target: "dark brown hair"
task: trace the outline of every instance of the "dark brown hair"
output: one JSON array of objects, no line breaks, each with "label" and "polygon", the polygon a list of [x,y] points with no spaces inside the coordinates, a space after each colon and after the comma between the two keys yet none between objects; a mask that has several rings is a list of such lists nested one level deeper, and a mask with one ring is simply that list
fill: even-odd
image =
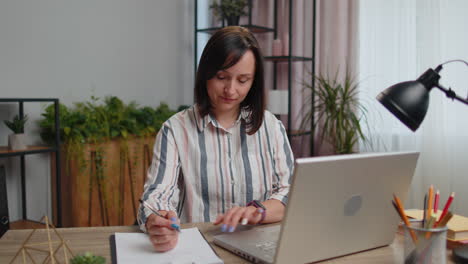
[{"label": "dark brown hair", "polygon": [[200,61],[196,76],[194,96],[201,116],[205,116],[211,112],[212,108],[207,90],[207,81],[215,76],[218,71],[230,68],[237,63],[247,50],[251,50],[255,58],[255,76],[251,87],[245,99],[240,104],[241,109],[247,110],[250,114],[245,123],[248,135],[254,134],[260,127],[263,121],[265,108],[264,85],[264,75],[263,58],[257,41],[251,32],[242,27],[236,26],[230,26],[221,29],[214,34],[209,40],[204,49]]}]

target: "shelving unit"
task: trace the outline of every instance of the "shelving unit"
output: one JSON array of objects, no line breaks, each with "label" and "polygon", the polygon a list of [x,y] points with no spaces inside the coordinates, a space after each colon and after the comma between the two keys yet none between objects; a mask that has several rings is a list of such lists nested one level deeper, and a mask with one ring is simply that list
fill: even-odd
[{"label": "shelving unit", "polygon": [[0,103],[18,103],[19,109],[19,114],[20,118],[24,118],[24,103],[33,102],[50,102],[54,103],[55,111],[55,146],[30,146],[25,150],[9,150],[8,147],[2,146],[0,148],[0,158],[20,157],[21,183],[22,205],[22,222],[27,221],[32,221],[27,218],[26,195],[26,181],[25,156],[28,155],[42,153],[55,153],[55,166],[56,180],[55,184],[56,190],[56,216],[57,226],[61,227],[62,223],[61,218],[61,200],[59,198],[61,194],[60,183],[61,179],[60,156],[60,134],[59,111],[59,100],[55,98],[0,98]]},{"label": "shelving unit", "polygon": [[[273,90],[279,89],[277,88],[278,80],[278,72],[277,67],[279,63],[287,63],[288,67],[287,77],[288,103],[287,126],[288,136],[291,141],[291,137],[314,134],[313,127],[312,124],[311,127],[311,131],[295,131],[292,127],[291,107],[292,95],[292,63],[301,62],[311,62],[311,72],[315,74],[315,50],[316,6],[316,0],[310,0],[313,2],[312,23],[311,27],[312,33],[311,57],[293,55],[292,46],[293,48],[293,14],[292,10],[293,0],[289,0],[288,3],[289,7],[288,26],[288,40],[289,46],[288,55],[280,56],[264,56],[265,62],[273,63]],[[273,39],[277,39],[278,35],[278,1],[274,0],[273,15],[273,27],[268,27],[256,25],[252,23],[252,6],[253,0],[248,0],[248,12],[247,10],[248,21],[246,24],[241,24],[240,26],[247,28],[252,32],[256,34],[268,34],[273,33]],[[211,34],[224,26],[224,20],[221,27],[214,27],[198,28],[198,0],[195,1],[194,22],[194,48],[195,52],[194,61],[194,70],[196,75],[196,73],[198,62],[198,33],[206,33]],[[312,103],[315,101],[313,76],[311,77],[312,93]],[[310,148],[311,155],[313,155],[314,144],[312,139]],[[312,115],[311,123],[315,121]]]}]

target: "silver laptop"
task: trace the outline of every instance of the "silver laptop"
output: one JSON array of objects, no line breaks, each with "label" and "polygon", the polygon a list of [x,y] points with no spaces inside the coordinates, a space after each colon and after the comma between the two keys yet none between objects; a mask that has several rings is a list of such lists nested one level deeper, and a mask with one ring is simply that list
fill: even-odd
[{"label": "silver laptop", "polygon": [[242,231],[214,235],[214,243],[231,251],[255,263],[308,263],[332,258],[388,245],[393,241],[398,224],[400,220],[391,202],[395,193],[404,202],[411,182],[419,155],[417,152],[400,152],[396,153],[376,153],[356,154],[296,159],[295,170],[285,217],[281,225],[263,227],[259,226]]}]

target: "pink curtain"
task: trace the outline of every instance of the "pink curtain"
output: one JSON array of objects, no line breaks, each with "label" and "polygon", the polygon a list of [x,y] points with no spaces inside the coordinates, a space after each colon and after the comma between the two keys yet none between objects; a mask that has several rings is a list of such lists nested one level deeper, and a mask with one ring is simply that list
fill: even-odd
[{"label": "pink curtain", "polygon": [[[327,0],[325,1],[317,1],[317,30],[316,53],[316,73],[323,75],[334,75],[338,70],[338,81],[343,78],[347,69],[352,76],[357,76],[359,63],[358,61],[359,41],[358,37],[359,19],[359,0],[353,0],[344,1],[340,0]],[[315,155],[328,155],[333,154],[332,148],[327,144],[318,141],[320,131],[316,134]]]}]

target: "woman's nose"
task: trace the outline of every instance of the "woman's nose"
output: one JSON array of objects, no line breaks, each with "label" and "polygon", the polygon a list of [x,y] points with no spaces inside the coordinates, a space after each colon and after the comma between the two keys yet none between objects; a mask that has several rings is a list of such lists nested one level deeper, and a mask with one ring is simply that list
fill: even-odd
[{"label": "woman's nose", "polygon": [[224,89],[224,93],[229,95],[234,94],[236,88],[235,86],[235,82],[234,80],[230,80],[226,82]]}]

